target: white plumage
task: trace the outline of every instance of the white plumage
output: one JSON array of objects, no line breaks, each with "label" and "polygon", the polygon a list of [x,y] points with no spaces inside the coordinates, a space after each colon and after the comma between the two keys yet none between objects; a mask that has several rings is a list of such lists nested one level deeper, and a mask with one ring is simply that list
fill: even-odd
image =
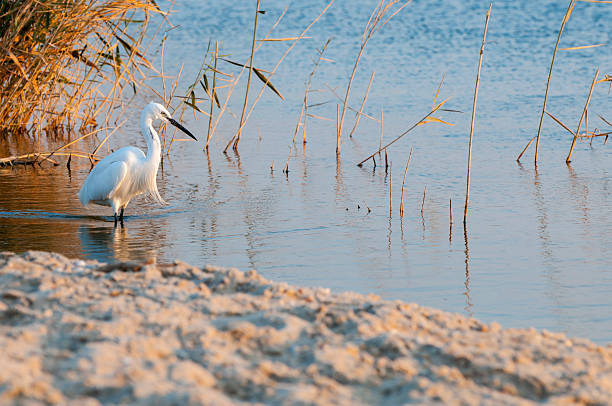
[{"label": "white plumage", "polygon": [[165,107],[152,101],[144,109],[141,114],[140,123],[141,131],[147,143],[147,152],[146,156],[139,148],[130,146],[124,147],[108,155],[95,166],[86,179],[78,195],[82,204],[87,205],[91,203],[112,207],[117,223],[117,214],[122,223],[124,209],[132,198],[141,194],[147,194],[161,204],[165,203],[157,190],[156,177],[161,157],[161,146],[159,137],[153,126],[153,121],[159,119],[169,122],[196,140],[190,132],[173,119]]}]

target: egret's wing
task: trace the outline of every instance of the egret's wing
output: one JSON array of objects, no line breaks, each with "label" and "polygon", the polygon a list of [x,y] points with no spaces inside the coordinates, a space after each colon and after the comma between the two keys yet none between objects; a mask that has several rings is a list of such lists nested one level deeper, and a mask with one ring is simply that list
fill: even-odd
[{"label": "egret's wing", "polygon": [[103,201],[111,198],[113,194],[125,179],[128,171],[128,166],[125,162],[119,161],[115,161],[101,167],[96,166],[87,178],[79,194],[79,198],[84,205],[91,201]]}]

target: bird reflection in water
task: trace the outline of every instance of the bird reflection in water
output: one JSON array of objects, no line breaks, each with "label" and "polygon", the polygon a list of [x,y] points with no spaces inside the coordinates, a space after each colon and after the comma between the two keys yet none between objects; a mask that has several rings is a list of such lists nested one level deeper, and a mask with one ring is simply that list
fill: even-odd
[{"label": "bird reflection in water", "polygon": [[133,261],[144,261],[151,260],[156,261],[157,257],[157,250],[153,247],[144,246],[140,243],[134,244],[130,243],[138,240],[138,237],[131,236],[127,227],[101,226],[81,225],[78,230],[78,234],[81,242],[82,250],[82,254],[85,258],[102,262]]}]

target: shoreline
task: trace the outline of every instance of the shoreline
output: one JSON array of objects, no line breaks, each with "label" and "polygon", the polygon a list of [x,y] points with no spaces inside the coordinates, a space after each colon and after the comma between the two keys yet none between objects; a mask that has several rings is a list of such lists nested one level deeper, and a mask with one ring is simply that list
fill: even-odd
[{"label": "shoreline", "polygon": [[5,404],[178,404],[382,404],[533,404],[545,402],[556,404],[612,404],[612,345],[599,346],[586,339],[567,338],[564,334],[530,329],[504,329],[496,323],[482,323],[476,319],[400,301],[385,301],[375,296],[352,293],[333,293],[323,288],[302,288],[266,280],[256,272],[214,267],[198,268],[178,261],[169,265],[127,263],[108,265],[94,261],[70,260],[58,254],[32,251],[22,254],[0,253],[0,362],[0,403]]}]

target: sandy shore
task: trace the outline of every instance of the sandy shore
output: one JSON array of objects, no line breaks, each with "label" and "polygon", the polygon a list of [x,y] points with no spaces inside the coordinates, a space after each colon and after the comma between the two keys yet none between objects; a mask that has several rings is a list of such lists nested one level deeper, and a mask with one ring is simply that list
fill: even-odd
[{"label": "sandy shore", "polygon": [[437,404],[612,404],[612,346],[602,347],[585,340],[532,329],[503,329],[496,323],[487,324],[458,315],[397,301],[393,302],[351,293],[333,294],[325,289],[300,288],[267,281],[255,272],[210,267],[201,269],[182,263],[164,266],[151,264],[125,264],[118,266],[68,259],[57,254],[30,252],[20,255],[0,253],[0,404],[63,404],[86,405],[109,404],[198,404],[215,405],[238,404]]}]

